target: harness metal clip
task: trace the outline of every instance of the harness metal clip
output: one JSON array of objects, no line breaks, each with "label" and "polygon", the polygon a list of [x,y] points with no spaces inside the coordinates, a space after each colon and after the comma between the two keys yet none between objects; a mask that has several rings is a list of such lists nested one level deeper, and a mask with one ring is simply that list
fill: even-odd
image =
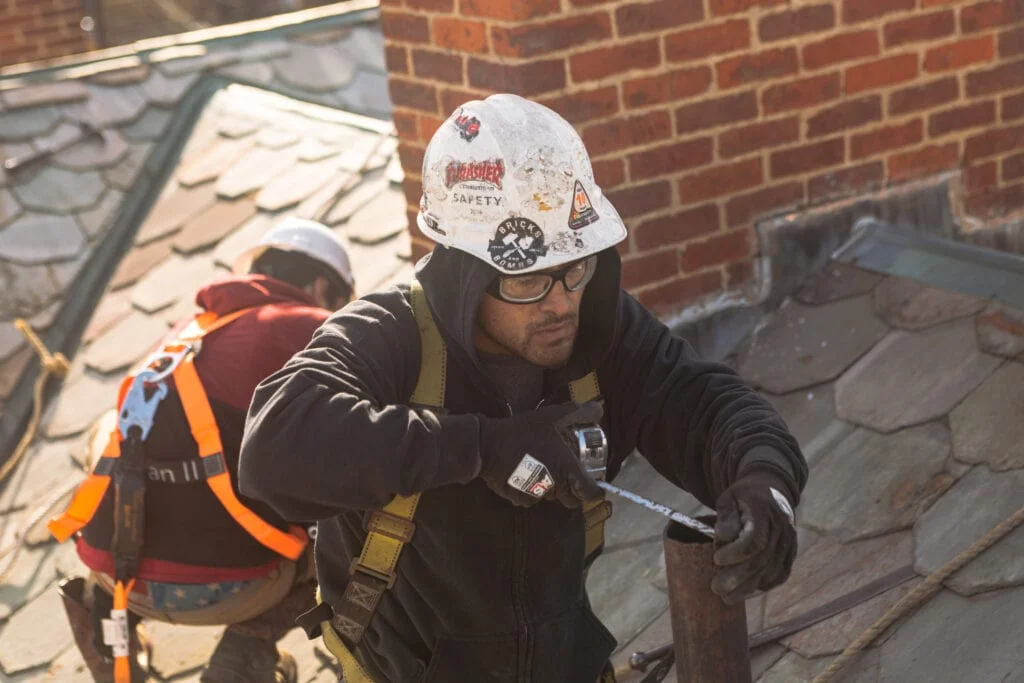
[{"label": "harness metal clip", "polygon": [[[167,395],[168,389],[164,382],[156,378],[158,374],[152,370],[146,369],[137,374],[125,396],[119,415],[119,429],[122,435],[127,438],[130,427],[138,427],[141,431],[140,440],[145,441],[152,427],[155,413],[160,403]],[[147,397],[147,390],[153,390],[151,394]]]}]

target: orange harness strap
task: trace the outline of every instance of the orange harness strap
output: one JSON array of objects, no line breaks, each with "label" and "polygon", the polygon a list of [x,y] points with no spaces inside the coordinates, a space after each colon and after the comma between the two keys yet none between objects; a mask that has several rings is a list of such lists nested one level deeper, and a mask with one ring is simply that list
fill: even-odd
[{"label": "orange harness strap", "polygon": [[222,445],[218,429],[207,397],[194,366],[194,355],[188,354],[174,371],[173,376],[193,437],[199,446],[199,454],[205,470],[207,483],[222,505],[238,524],[256,540],[268,548],[291,560],[297,560],[304,550],[308,540],[305,531],[300,527],[292,524],[286,533],[266,522],[241,502],[234,492],[222,451]]}]

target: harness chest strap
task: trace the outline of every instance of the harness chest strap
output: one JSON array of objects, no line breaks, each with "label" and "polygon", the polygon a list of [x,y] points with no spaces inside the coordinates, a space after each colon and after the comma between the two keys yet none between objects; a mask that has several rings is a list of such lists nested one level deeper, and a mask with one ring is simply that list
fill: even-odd
[{"label": "harness chest strap", "polygon": [[[396,568],[403,545],[412,539],[415,529],[414,516],[421,494],[406,497],[397,496],[381,510],[370,513],[367,523],[367,538],[360,556],[349,568],[350,578],[337,611],[322,603],[319,587],[315,596],[319,607],[308,615],[319,614],[328,617],[318,623],[325,647],[338,659],[346,683],[374,683],[351,651],[361,640],[385,591],[394,585],[397,575]],[[444,404],[447,363],[446,346],[431,316],[422,287],[414,278],[411,288],[411,302],[420,337],[421,361],[417,384],[410,400],[410,404],[440,409]],[[591,561],[603,547],[604,523],[611,513],[611,503],[601,500],[583,505],[587,562]],[[570,392],[574,401],[583,402],[599,398],[600,394],[596,373],[592,372],[570,384]]]},{"label": "harness chest strap", "polygon": [[[234,492],[223,454],[220,436],[208,399],[194,366],[194,353],[186,342],[196,342],[205,335],[228,324],[252,309],[247,308],[219,318],[209,313],[201,314],[183,330],[182,341],[165,345],[163,350],[177,361],[173,376],[193,437],[199,448],[200,473],[216,497],[232,518],[258,542],[290,560],[297,560],[301,555],[308,540],[301,527],[293,525],[285,532],[266,522],[242,503]],[[115,463],[121,454],[120,443],[122,439],[119,429],[114,428],[102,456],[97,462],[93,471],[77,490],[67,510],[47,524],[51,534],[59,541],[65,541],[88,524],[95,514],[110,485]],[[119,410],[135,377],[129,376],[122,383],[118,399]]]}]

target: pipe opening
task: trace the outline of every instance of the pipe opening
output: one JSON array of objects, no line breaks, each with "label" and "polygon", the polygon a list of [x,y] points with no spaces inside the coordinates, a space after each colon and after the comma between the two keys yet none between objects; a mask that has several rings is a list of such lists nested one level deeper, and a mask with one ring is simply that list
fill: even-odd
[{"label": "pipe opening", "polygon": [[[687,544],[703,544],[710,543],[714,540],[695,530],[674,521],[669,521],[665,530],[665,536],[667,540]],[[716,521],[716,515],[703,515],[695,518],[713,528]]]}]

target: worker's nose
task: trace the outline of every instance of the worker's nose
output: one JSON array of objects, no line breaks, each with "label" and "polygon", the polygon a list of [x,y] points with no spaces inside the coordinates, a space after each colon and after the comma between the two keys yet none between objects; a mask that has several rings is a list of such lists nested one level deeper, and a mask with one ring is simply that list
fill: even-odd
[{"label": "worker's nose", "polygon": [[556,282],[548,293],[545,298],[538,302],[539,310],[548,315],[562,316],[573,311],[574,307],[574,303],[570,294],[565,288],[564,283],[560,282]]}]

